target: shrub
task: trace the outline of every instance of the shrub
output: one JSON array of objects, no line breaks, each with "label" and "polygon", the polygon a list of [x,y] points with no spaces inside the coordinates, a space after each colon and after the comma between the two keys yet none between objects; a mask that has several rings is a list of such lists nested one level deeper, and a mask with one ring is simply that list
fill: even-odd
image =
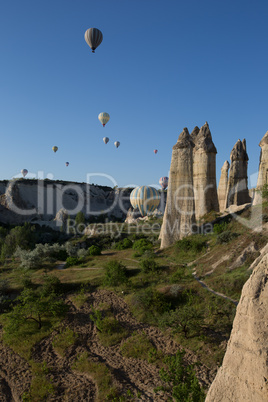
[{"label": "shrub", "polygon": [[186,237],[178,241],[177,241],[176,245],[177,249],[187,252],[189,251],[198,252],[202,251],[206,246],[206,240],[203,239],[199,237],[191,236],[193,237]]},{"label": "shrub", "polygon": [[108,286],[116,286],[119,284],[126,283],[128,280],[127,275],[127,271],[125,266],[119,262],[114,260],[107,263],[105,267],[104,284]]},{"label": "shrub", "polygon": [[142,309],[146,312],[150,311],[149,312],[153,313],[153,315],[157,315],[159,313],[161,314],[170,309],[170,304],[167,300],[164,294],[161,293],[154,289],[149,288],[133,295],[132,300],[132,306],[140,308]]},{"label": "shrub", "polygon": [[213,227],[213,231],[215,234],[219,234],[227,230],[228,226],[228,223],[226,222],[221,222],[223,223],[215,224]]},{"label": "shrub", "polygon": [[120,241],[115,244],[115,249],[119,250],[123,250],[126,249],[131,248],[133,243],[132,242],[130,239],[126,238]]},{"label": "shrub", "polygon": [[46,275],[48,274],[44,275],[44,283],[42,287],[42,294],[45,295],[49,296],[51,293],[60,294],[61,292],[61,287],[62,287],[60,279],[58,277],[51,275]]},{"label": "shrub", "polygon": [[143,239],[141,239],[134,241],[132,248],[135,250],[139,251],[139,252],[143,253],[147,250],[152,249],[153,245],[152,242],[147,239],[141,238]]},{"label": "shrub", "polygon": [[154,272],[154,273],[158,271],[160,268],[159,266],[153,258],[144,258],[140,263],[141,270],[143,273]]},{"label": "shrub", "polygon": [[80,261],[78,257],[74,257],[70,256],[66,259],[66,268],[71,267],[69,266],[79,265],[81,261]]},{"label": "shrub", "polygon": [[101,255],[101,248],[95,245],[93,245],[89,247],[88,252],[89,255],[94,256]]},{"label": "shrub", "polygon": [[231,232],[231,231],[228,230],[221,233],[217,236],[217,243],[221,244],[230,242],[233,239],[239,235],[236,233]]},{"label": "shrub", "polygon": [[177,351],[176,355],[172,356],[167,356],[164,360],[165,365],[166,363],[166,368],[162,368],[159,373],[161,380],[168,384],[164,387],[158,387],[155,391],[160,390],[172,392],[172,400],[177,401],[188,401],[201,402],[205,400],[205,394],[200,386],[194,370],[194,365],[185,365],[183,358],[185,354],[185,351]]},{"label": "shrub", "polygon": [[77,225],[86,223],[85,222],[85,216],[83,212],[81,211],[79,211],[76,216],[75,219],[76,226]]}]

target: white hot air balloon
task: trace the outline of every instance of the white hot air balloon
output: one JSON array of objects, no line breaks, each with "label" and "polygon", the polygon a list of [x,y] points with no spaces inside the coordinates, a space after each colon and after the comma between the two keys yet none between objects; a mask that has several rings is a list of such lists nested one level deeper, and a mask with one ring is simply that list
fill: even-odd
[{"label": "white hot air balloon", "polygon": [[119,141],[115,141],[117,142],[114,142],[115,147],[118,148],[120,146],[120,142]]},{"label": "white hot air balloon", "polygon": [[103,112],[99,114],[98,117],[99,120],[103,126],[104,127],[106,125],[110,118],[109,114],[105,112]]},{"label": "white hot air balloon", "polygon": [[109,141],[109,138],[108,137],[104,137],[103,140],[106,145]]}]

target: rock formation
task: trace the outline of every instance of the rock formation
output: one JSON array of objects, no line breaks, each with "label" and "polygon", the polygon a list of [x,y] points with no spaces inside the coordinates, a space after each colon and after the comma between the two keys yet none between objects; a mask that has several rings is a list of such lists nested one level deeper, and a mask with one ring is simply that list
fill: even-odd
[{"label": "rock formation", "polygon": [[193,150],[194,144],[187,128],[184,128],[178,139],[177,143],[173,147],[171,162],[166,205],[160,236],[161,240],[161,248],[166,247],[172,244],[177,240],[191,233],[192,226],[195,222],[195,209],[193,183]]},{"label": "rock formation", "polygon": [[240,301],[238,305],[231,335],[224,358],[222,366],[219,370],[214,381],[211,386],[207,395],[206,402],[223,402],[227,401],[260,402],[268,401],[268,312],[267,308],[268,302],[268,254],[265,254],[244,286],[242,292]]},{"label": "rock formation", "polygon": [[58,213],[63,210],[72,218],[81,210],[86,217],[94,219],[101,215],[105,215],[110,219],[119,219],[124,220],[130,205],[130,193],[132,189],[113,189],[107,186],[96,186],[85,183],[58,181],[51,180],[21,179],[22,180],[4,181],[0,181],[0,222],[7,224],[19,224],[25,222],[34,222],[40,225],[45,224],[60,227],[62,223]]},{"label": "rock formation", "polygon": [[220,212],[224,211],[226,208],[227,186],[228,188],[228,173],[230,165],[228,161],[225,161],[221,169],[221,174],[218,189],[218,196],[219,208]]},{"label": "rock formation", "polygon": [[238,140],[234,146],[230,154],[231,164],[228,183],[226,207],[228,207],[231,205],[242,205],[251,202],[251,198],[249,197],[248,186],[247,168],[248,160],[248,156],[246,150],[246,141],[244,138],[243,141]]},{"label": "rock formation", "polygon": [[207,122],[201,127],[200,131],[197,126],[190,135],[194,143],[193,158],[193,180],[195,203],[195,214],[197,219],[204,215],[212,210],[219,211],[216,181],[216,155],[217,151],[212,139],[212,138],[208,123]]},{"label": "rock formation", "polygon": [[262,188],[264,184],[268,184],[268,130],[266,133],[259,144],[261,148],[260,158],[259,169],[257,184],[257,185],[254,197],[253,205],[261,204],[262,202],[262,197],[260,191]]}]

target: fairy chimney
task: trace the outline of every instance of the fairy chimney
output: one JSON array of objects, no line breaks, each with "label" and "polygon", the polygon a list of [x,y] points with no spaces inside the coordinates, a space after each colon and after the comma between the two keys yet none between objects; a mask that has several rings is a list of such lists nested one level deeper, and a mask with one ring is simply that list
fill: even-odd
[{"label": "fairy chimney", "polygon": [[259,169],[257,184],[257,185],[254,197],[253,205],[261,204],[262,202],[261,190],[264,184],[268,184],[268,130],[266,133],[259,144],[261,148],[260,156]]},{"label": "fairy chimney", "polygon": [[194,143],[193,156],[193,179],[195,203],[195,210],[196,220],[212,210],[219,211],[219,207],[216,182],[216,155],[217,151],[212,139],[212,138],[208,123],[207,122],[201,127],[200,131],[197,126],[190,135]]},{"label": "fairy chimney", "polygon": [[186,236],[191,233],[193,225],[195,222],[195,209],[193,183],[193,149],[194,145],[187,128],[184,128],[178,139],[177,143],[173,147],[171,162],[166,205],[160,236],[161,240],[161,248],[168,247],[176,241]]},{"label": "fairy chimney", "polygon": [[251,198],[249,197],[248,184],[247,170],[248,160],[248,155],[246,149],[246,141],[244,138],[242,142],[239,139],[234,146],[230,155],[231,163],[227,191],[227,196],[226,207],[229,207],[231,205],[242,205],[251,202]]},{"label": "fairy chimney", "polygon": [[228,173],[230,165],[228,161],[225,161],[221,169],[221,174],[218,189],[218,196],[219,208],[220,212],[224,211],[226,207],[226,201],[228,182]]}]

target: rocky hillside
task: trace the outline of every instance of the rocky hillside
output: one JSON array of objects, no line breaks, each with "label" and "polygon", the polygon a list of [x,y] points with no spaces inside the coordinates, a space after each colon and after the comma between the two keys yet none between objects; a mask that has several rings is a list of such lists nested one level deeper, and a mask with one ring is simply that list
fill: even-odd
[{"label": "rocky hillside", "polygon": [[[63,181],[43,180],[20,179],[12,181],[0,181],[0,222],[11,224],[19,224],[28,221],[41,224],[46,224],[56,228],[57,226],[57,221],[53,221],[59,212],[64,210],[70,216],[75,217],[78,212],[82,211],[87,218],[97,218],[101,215],[111,219],[123,220],[126,216],[128,210],[130,206],[129,196],[131,189],[113,189],[109,187],[90,185],[86,183],[68,182]],[[61,221],[58,225],[61,226]]]}]

